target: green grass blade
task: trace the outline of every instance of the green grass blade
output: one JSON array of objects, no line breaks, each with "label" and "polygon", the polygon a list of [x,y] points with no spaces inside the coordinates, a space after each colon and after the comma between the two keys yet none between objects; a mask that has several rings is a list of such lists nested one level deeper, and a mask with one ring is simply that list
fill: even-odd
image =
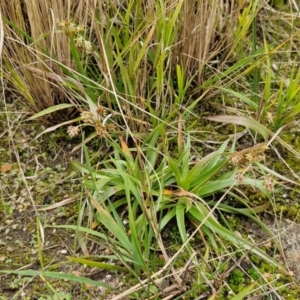
[{"label": "green grass blade", "polygon": [[85,284],[89,284],[106,288],[113,289],[113,287],[107,284],[97,280],[92,280],[88,278],[77,276],[71,274],[67,274],[59,272],[55,272],[45,271],[42,272],[34,270],[25,270],[17,271],[5,270],[1,270],[0,273],[9,274],[14,274],[22,276],[36,277],[39,276],[57,279],[61,280],[65,280],[82,283]]},{"label": "green grass blade", "polygon": [[[284,270],[284,267],[280,265],[280,264],[270,257],[263,251],[261,249],[257,248],[252,244],[248,241],[244,239],[239,237],[233,232],[224,227],[220,224],[212,217],[211,216],[207,218],[206,217],[205,225],[213,232],[223,238],[231,242],[238,247],[243,249],[248,250],[252,253],[257,255],[277,267]],[[198,219],[198,220],[199,225],[204,219],[204,215],[203,217],[199,212],[198,208],[197,208],[193,206],[188,212],[188,214],[191,214],[194,218]]]},{"label": "green grass blade", "polygon": [[246,104],[250,106],[253,110],[257,110],[258,108],[258,104],[242,94],[226,88],[219,87],[219,89],[236,97]]},{"label": "green grass blade", "polygon": [[48,108],[35,114],[29,118],[27,119],[29,120],[33,120],[46,115],[66,108],[74,107],[74,105],[72,104],[62,103],[64,104],[59,104]]},{"label": "green grass blade", "polygon": [[97,211],[100,215],[100,219],[99,221],[117,238],[121,243],[124,248],[130,253],[132,250],[132,245],[130,242],[124,229],[117,224],[113,218],[107,211],[107,210],[102,207],[93,197],[90,197],[91,200],[93,205],[96,209]]},{"label": "green grass blade", "polygon": [[123,267],[113,264],[109,264],[101,262],[89,260],[88,259],[73,257],[69,257],[68,255],[67,259],[70,261],[82,264],[83,265],[89,266],[91,267],[100,269],[105,270],[120,271],[124,272],[128,271],[127,268]]},{"label": "green grass blade", "polygon": [[249,296],[249,293],[254,289],[257,284],[257,282],[253,282],[253,283],[246,287],[240,292],[235,296],[230,300],[241,300],[245,299],[245,297]]}]

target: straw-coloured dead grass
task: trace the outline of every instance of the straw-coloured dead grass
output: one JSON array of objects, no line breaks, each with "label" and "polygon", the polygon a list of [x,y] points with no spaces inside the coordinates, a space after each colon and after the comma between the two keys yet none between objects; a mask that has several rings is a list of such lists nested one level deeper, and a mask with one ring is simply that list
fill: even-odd
[{"label": "straw-coloured dead grass", "polygon": [[[195,79],[198,85],[203,81],[205,67],[212,60],[218,59],[220,52],[225,59],[234,45],[234,33],[241,11],[247,7],[246,1],[222,1],[218,0],[208,1],[183,1],[173,0],[165,1],[164,7],[158,7],[158,3],[152,0],[145,1],[141,8],[133,1],[104,1],[100,2],[80,0],[76,1],[50,0],[13,0],[9,1],[1,1],[0,6],[4,19],[5,41],[3,50],[4,68],[4,74],[17,91],[25,96],[28,106],[34,111],[39,111],[45,108],[67,100],[63,89],[57,87],[58,83],[49,74],[63,75],[62,68],[57,66],[57,61],[68,68],[76,69],[71,54],[69,37],[57,26],[57,21],[73,20],[77,24],[83,25],[85,29],[84,35],[101,51],[110,51],[100,47],[105,43],[111,45],[111,52],[116,46],[116,42],[111,36],[112,30],[119,30],[129,18],[129,32],[132,42],[129,46],[140,43],[141,38],[151,37],[151,42],[149,48],[159,47],[161,32],[156,31],[159,26],[160,18],[165,15],[170,18],[180,4],[180,10],[176,24],[177,32],[170,48],[171,59],[173,63],[182,65],[186,81],[196,73]],[[157,67],[148,62],[139,66],[147,66],[147,71],[141,69],[136,71],[141,86],[146,89],[145,82],[152,69]],[[113,73],[117,69],[115,62],[110,60],[110,67],[102,65],[102,74],[109,67]],[[147,61],[147,53],[145,52],[143,62]],[[255,5],[252,5],[251,10],[256,10]],[[111,59],[113,61],[114,55],[110,55]],[[97,67],[101,68],[98,61]],[[127,51],[123,51],[124,56]]]}]

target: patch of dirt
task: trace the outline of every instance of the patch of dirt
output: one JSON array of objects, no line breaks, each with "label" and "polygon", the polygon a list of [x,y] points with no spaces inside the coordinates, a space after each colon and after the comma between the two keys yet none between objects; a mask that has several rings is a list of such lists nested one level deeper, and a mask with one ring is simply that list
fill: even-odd
[{"label": "patch of dirt", "polygon": [[[290,275],[300,284],[300,225],[296,223],[289,220],[278,220],[275,216],[267,216],[267,215],[262,218],[262,222],[267,226],[274,236],[273,240],[275,240],[278,242],[278,246],[280,250],[283,255],[283,261],[282,261],[290,272]],[[271,237],[256,224],[252,222],[246,221],[246,229],[252,233],[257,239],[268,241]]]}]

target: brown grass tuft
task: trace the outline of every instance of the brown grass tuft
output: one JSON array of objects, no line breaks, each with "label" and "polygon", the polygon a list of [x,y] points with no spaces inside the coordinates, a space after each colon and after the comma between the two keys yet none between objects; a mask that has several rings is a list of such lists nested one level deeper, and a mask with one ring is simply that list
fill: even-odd
[{"label": "brown grass tuft", "polygon": [[[112,54],[108,53],[110,45],[113,52],[114,42],[111,36],[111,31],[114,24],[122,26],[122,20],[130,2],[132,4],[130,14],[133,21],[129,31],[132,35],[132,45],[140,42],[139,37],[151,38],[151,51],[159,41],[157,32],[152,35],[153,26],[156,26],[158,2],[152,0],[144,1],[142,7],[138,7],[131,1],[104,1],[96,4],[92,1],[80,0],[76,1],[52,0],[12,0],[10,1],[1,1],[0,8],[3,14],[5,25],[4,29],[6,37],[3,50],[4,68],[6,77],[14,88],[24,96],[29,107],[34,111],[39,111],[55,104],[70,101],[67,97],[66,88],[59,87],[59,80],[54,80],[54,75],[63,76],[62,70],[51,58],[55,58],[60,63],[71,69],[77,70],[71,57],[70,40],[57,24],[57,20],[62,21],[74,19],[77,24],[84,25],[86,29],[85,34],[99,49],[100,53],[107,52],[107,62],[103,58],[95,57],[96,63],[105,79],[103,85],[107,88],[111,87],[107,80],[107,67],[112,73],[112,79],[114,79],[115,63]],[[247,1],[221,1],[217,0],[205,1],[190,0],[183,2],[177,23],[178,29],[171,51],[173,64],[179,64],[183,66],[186,81],[196,73],[196,83],[200,84],[205,76],[205,66],[220,58],[219,54],[226,58],[232,47],[234,38],[234,32],[241,10],[248,6]],[[146,60],[147,53],[135,75],[139,82],[139,95],[145,96],[147,78],[150,70],[156,66],[150,66]],[[164,10],[162,14],[170,12],[182,1],[174,0],[164,1]],[[122,55],[127,55],[124,50]]]}]

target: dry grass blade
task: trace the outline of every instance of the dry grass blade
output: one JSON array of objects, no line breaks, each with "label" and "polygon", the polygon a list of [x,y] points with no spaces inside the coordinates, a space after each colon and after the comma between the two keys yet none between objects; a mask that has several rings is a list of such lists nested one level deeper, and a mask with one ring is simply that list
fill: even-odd
[{"label": "dry grass blade", "polygon": [[[34,111],[38,111],[46,108],[54,104],[55,97],[61,97],[61,102],[64,97],[62,90],[58,89],[55,85],[44,76],[38,76],[30,70],[26,69],[26,66],[30,65],[42,71],[49,70],[48,68],[58,75],[62,75],[60,68],[56,65],[51,57],[55,57],[58,61],[62,63],[67,67],[73,67],[74,64],[71,59],[70,46],[68,38],[63,34],[53,34],[55,27],[55,21],[51,14],[51,10],[56,19],[63,20],[70,18],[71,8],[76,17],[75,5],[68,1],[47,1],[42,4],[37,1],[24,0],[24,1],[15,0],[11,1],[1,1],[0,6],[5,24],[4,29],[7,41],[4,45],[2,54],[5,63],[6,75],[11,82],[28,100],[27,105]],[[82,2],[79,6],[84,9]],[[49,54],[45,58],[45,52]]]},{"label": "dry grass blade", "polygon": [[[23,67],[29,64],[42,71],[50,71],[61,77],[62,71],[56,63],[53,58],[59,62],[64,64],[66,68],[76,69],[70,50],[70,41],[67,35],[59,31],[55,24],[56,20],[61,23],[73,19],[78,24],[89,29],[88,40],[93,34],[95,39],[95,45],[99,45],[102,65],[107,70],[102,72],[107,84],[117,97],[113,81],[112,66],[116,62],[111,62],[106,54],[107,49],[103,37],[107,21],[112,17],[116,19],[116,15],[110,15],[115,9],[119,9],[121,5],[110,1],[111,7],[106,4],[93,4],[88,1],[80,0],[74,4],[70,1],[50,0],[40,5],[35,1],[23,0],[25,1],[15,0],[11,1],[1,1],[0,6],[7,25],[4,29],[9,43],[5,44],[3,52],[6,61],[15,74],[11,79],[13,84],[21,80],[26,84],[19,86],[14,84],[26,97],[32,96],[31,102],[38,98],[34,106],[29,100],[30,107],[35,111],[44,109],[50,106],[55,102],[61,102],[66,98],[62,89],[58,89],[46,76],[37,77],[30,69]],[[238,21],[238,12],[243,8],[238,1],[231,1],[230,5],[222,5],[216,0],[200,3],[196,0],[188,1],[171,0],[165,3],[158,18],[168,15],[169,11],[180,6],[178,18],[173,23],[180,28],[174,37],[174,41],[171,45],[174,59],[181,62],[184,67],[183,73],[187,74],[186,78],[187,82],[191,75],[197,73],[198,84],[202,81],[204,67],[206,63],[215,58],[220,51],[230,52],[234,36],[234,29]],[[139,61],[144,59],[144,53],[148,44],[159,45],[160,41],[159,35],[154,32],[156,18],[152,19],[156,9],[153,1],[148,1],[146,10],[142,12],[145,22],[139,27],[132,29],[132,43],[138,42],[142,36],[146,37],[144,43],[137,60],[136,67],[140,68]],[[99,24],[96,19],[97,11],[99,13],[105,24]],[[48,59],[41,55],[41,48],[48,52]],[[144,86],[146,76],[140,78],[140,85]],[[122,10],[114,12],[124,18]],[[112,44],[108,49],[114,49],[116,45]],[[12,56],[19,59],[11,60]],[[167,35],[174,34],[167,31]],[[133,47],[134,43],[128,46]]]},{"label": "dry grass blade", "polygon": [[63,200],[59,202],[49,206],[42,208],[36,210],[39,211],[47,211],[55,209],[59,207],[66,206],[66,205],[74,202],[78,200],[79,196],[79,195],[75,196],[74,196]]},{"label": "dry grass blade", "polygon": [[[238,21],[238,16],[237,11],[240,11],[240,7],[239,1],[231,1],[230,5],[223,5],[218,1],[184,1],[182,17],[182,32],[178,39],[179,43],[175,50],[178,54],[183,62],[184,70],[184,74],[192,74],[199,70],[197,81],[200,84],[203,78],[204,65],[215,58],[222,48],[230,50],[230,46],[233,42],[234,34],[232,27],[235,27]],[[231,27],[227,25],[231,23]]]},{"label": "dry grass blade", "polygon": [[205,117],[205,119],[212,121],[232,124],[244,126],[253,130],[259,133],[267,140],[269,135],[269,130],[263,125],[253,119],[241,116],[220,115],[216,116],[213,116]]},{"label": "dry grass blade", "polygon": [[2,53],[4,41],[4,34],[3,23],[1,9],[0,11],[0,58],[2,57]]}]

